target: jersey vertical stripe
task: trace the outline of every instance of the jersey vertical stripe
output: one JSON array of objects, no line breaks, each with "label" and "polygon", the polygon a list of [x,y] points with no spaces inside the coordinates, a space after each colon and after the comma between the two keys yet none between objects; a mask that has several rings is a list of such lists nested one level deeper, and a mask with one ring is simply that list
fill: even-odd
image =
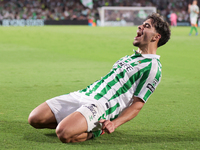
[{"label": "jersey vertical stripe", "polygon": [[98,100],[104,96],[118,81],[119,83],[120,78],[123,78],[125,74],[125,72],[120,72],[122,73],[117,74],[113,80],[107,83],[107,85],[102,89],[100,93],[98,93],[93,97],[97,100]]},{"label": "jersey vertical stripe", "polygon": [[152,64],[151,62],[148,66],[149,70],[148,68],[147,70],[143,72],[143,77],[142,75],[141,81],[138,85],[136,90],[134,94],[137,95],[139,94],[145,83],[149,75],[150,69]]},{"label": "jersey vertical stripe", "polygon": [[100,81],[96,83],[93,87],[94,88],[88,89],[90,90],[86,93],[84,93],[88,96],[100,86],[104,81],[105,80],[115,72],[113,71],[112,71],[109,73],[100,80],[98,80]]}]

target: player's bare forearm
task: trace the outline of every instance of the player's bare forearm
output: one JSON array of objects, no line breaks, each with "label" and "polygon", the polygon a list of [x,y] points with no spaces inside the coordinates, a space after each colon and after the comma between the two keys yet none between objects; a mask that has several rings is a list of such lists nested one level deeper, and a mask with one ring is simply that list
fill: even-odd
[{"label": "player's bare forearm", "polygon": [[113,121],[114,125],[115,123],[115,128],[116,128],[125,123],[128,121],[132,120],[135,116],[136,117],[142,108],[144,104],[144,103],[140,98],[136,97],[134,97],[134,101],[133,104],[132,104],[121,113],[119,117],[114,120]]},{"label": "player's bare forearm", "polygon": [[190,13],[190,9],[191,5],[190,3],[188,6],[188,13]]},{"label": "player's bare forearm", "polygon": [[100,121],[102,124],[102,128],[105,132],[110,133],[114,132],[114,131],[116,128],[137,116],[140,111],[142,108],[144,104],[144,103],[140,98],[136,97],[134,97],[134,102],[127,108],[121,113],[119,117],[112,121],[108,120],[100,120]]}]

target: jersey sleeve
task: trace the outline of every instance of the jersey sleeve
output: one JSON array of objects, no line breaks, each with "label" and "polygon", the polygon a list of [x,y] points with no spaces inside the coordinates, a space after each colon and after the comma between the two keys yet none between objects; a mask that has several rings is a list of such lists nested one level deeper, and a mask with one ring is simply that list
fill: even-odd
[{"label": "jersey sleeve", "polygon": [[151,94],[153,93],[160,82],[161,80],[161,68],[157,61],[155,59],[153,62],[152,60],[152,65],[150,69],[144,71],[139,81],[138,85],[134,94],[134,96],[141,98],[145,103],[146,103]]}]

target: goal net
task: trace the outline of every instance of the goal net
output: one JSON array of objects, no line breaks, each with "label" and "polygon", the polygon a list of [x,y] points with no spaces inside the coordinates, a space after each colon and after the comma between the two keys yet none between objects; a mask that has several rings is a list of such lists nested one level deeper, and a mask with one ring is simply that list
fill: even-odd
[{"label": "goal net", "polygon": [[156,7],[100,7],[102,8],[98,8],[99,13],[100,17],[100,23],[99,21],[100,26],[130,26],[139,25],[143,23],[143,22],[149,14],[156,13]]}]

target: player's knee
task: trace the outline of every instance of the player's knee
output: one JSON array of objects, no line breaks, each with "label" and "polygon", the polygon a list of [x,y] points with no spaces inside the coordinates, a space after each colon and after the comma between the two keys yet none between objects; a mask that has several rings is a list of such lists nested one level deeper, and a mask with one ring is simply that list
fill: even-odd
[{"label": "player's knee", "polygon": [[41,122],[38,117],[39,116],[34,115],[31,113],[28,118],[28,120],[29,124],[35,128],[40,128],[40,122]]},{"label": "player's knee", "polygon": [[73,143],[73,141],[68,130],[63,128],[59,126],[56,128],[56,133],[58,138],[59,138],[61,142],[66,143]]},{"label": "player's knee", "polygon": [[60,136],[58,135],[59,140],[63,143],[73,143],[72,139],[70,138],[66,138],[66,137],[62,135]]}]

